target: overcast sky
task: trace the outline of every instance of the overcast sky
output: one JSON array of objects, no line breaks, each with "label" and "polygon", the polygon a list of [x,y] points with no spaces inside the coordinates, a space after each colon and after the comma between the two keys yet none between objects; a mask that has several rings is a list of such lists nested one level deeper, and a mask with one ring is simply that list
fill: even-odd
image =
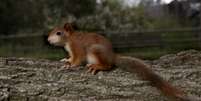
[{"label": "overcast sky", "polygon": [[169,3],[174,0],[161,0],[166,3]]},{"label": "overcast sky", "polygon": [[[134,5],[139,3],[140,0],[124,0],[126,1],[128,5],[133,5],[134,3]],[[160,0],[163,2],[161,3],[166,3],[166,4],[171,2],[172,1],[174,0]]]}]

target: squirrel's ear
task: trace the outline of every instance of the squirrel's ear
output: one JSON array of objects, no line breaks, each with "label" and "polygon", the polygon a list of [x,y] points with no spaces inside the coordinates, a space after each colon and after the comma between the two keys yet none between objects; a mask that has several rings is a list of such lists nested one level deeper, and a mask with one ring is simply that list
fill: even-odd
[{"label": "squirrel's ear", "polygon": [[68,32],[73,32],[74,30],[71,24],[72,23],[67,23],[64,25],[64,29]]}]

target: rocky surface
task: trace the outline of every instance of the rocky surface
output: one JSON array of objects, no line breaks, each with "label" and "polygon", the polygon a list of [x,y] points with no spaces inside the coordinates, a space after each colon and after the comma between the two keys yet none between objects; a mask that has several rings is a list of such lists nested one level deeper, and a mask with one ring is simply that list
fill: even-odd
[{"label": "rocky surface", "polygon": [[[83,67],[79,67],[73,70],[69,70],[61,69],[62,63],[57,61],[53,61],[42,59],[19,58],[9,57],[10,58],[0,57],[0,101],[67,101],[131,101],[169,101],[166,97],[161,94],[155,87],[150,86],[149,82],[141,80],[134,74],[124,71],[118,68],[108,72],[100,72],[96,75],[86,73],[87,69]],[[188,51],[184,51],[176,54],[172,54],[163,56],[157,60],[151,61],[145,61],[149,64],[152,65],[152,69],[157,73],[170,82],[174,85],[182,89],[185,93],[201,97],[201,51],[190,50]]]}]

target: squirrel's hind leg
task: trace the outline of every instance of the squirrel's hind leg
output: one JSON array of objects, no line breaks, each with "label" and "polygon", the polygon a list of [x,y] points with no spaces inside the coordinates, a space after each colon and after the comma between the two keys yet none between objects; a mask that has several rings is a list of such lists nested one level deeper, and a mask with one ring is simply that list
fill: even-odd
[{"label": "squirrel's hind leg", "polygon": [[111,69],[113,64],[112,61],[112,56],[109,56],[113,54],[108,54],[108,51],[104,51],[106,50],[102,48],[104,47],[92,47],[87,53],[87,63],[88,61],[87,67],[89,68],[87,72],[89,72],[93,74],[96,74],[97,71],[104,71],[109,70]]}]

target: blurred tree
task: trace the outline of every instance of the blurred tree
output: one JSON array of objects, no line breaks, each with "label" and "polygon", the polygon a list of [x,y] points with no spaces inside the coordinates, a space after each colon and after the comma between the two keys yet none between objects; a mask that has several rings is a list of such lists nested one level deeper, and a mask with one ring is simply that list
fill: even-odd
[{"label": "blurred tree", "polygon": [[8,33],[16,31],[17,29],[15,24],[18,24],[19,21],[18,21],[16,16],[12,13],[11,12],[15,9],[13,5],[12,0],[1,0],[0,3],[0,26],[1,28],[0,33],[3,34],[8,34]]},{"label": "blurred tree", "polygon": [[22,0],[18,1],[8,0],[1,0],[0,3],[0,24],[1,22],[0,26],[2,29],[0,32],[2,34],[13,34],[17,32],[19,28],[20,29],[26,29],[28,28],[33,30],[39,28],[43,27],[43,24],[44,18],[42,14],[41,16],[42,6],[38,4],[40,4],[40,1],[36,2],[35,2],[31,0]]},{"label": "blurred tree", "polygon": [[84,30],[96,31],[99,30],[126,30],[145,29],[162,28],[166,28],[174,26],[179,26],[179,23],[172,17],[167,16],[166,18],[158,19],[149,16],[146,12],[147,7],[154,6],[160,4],[161,0],[140,0],[140,4],[137,6],[125,6],[125,0],[98,0],[98,4],[96,0],[36,0],[6,0],[0,0],[0,26],[1,28],[0,33],[7,34],[14,34],[20,31],[39,31],[51,28],[57,25],[61,25],[67,21],[73,22],[75,20],[78,25],[78,27]]},{"label": "blurred tree", "polygon": [[147,6],[153,6],[156,2],[153,0],[140,0],[139,6],[140,5],[142,5],[146,7]]},{"label": "blurred tree", "polygon": [[54,23],[52,24],[61,22],[63,18],[68,18],[68,16],[72,16],[76,18],[79,18],[88,15],[94,14],[94,13],[96,9],[96,0],[36,0],[38,1],[32,0],[22,0],[18,1],[8,0],[1,0],[0,3],[0,26],[2,30],[0,30],[1,35],[2,34],[14,34],[18,32],[20,30],[34,31],[38,29],[41,29],[47,26],[47,22]]},{"label": "blurred tree", "polygon": [[93,15],[96,10],[96,0],[54,0],[48,1],[50,0],[44,0],[45,8],[44,13],[46,17],[46,19],[48,19],[46,23],[48,23],[45,25],[50,25],[50,28],[56,24],[61,24],[61,22],[65,22],[70,20],[70,22],[72,22],[71,20],[75,21],[73,20],[79,19],[85,16],[92,15]]}]

